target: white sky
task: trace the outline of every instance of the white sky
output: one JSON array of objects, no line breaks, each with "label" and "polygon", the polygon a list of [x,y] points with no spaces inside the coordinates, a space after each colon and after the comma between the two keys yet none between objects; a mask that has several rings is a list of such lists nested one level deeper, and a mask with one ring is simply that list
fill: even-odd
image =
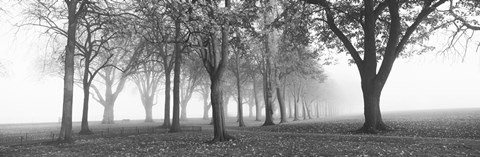
[{"label": "white sky", "polygon": [[[44,56],[46,39],[39,36],[39,32],[31,30],[21,30],[16,34],[16,28],[11,25],[16,16],[14,12],[0,18],[0,42],[0,62],[7,67],[8,76],[0,78],[0,107],[0,123],[21,123],[44,122],[56,122],[61,115],[62,106],[63,82],[60,78],[50,77],[40,77],[38,71],[42,68],[35,67],[36,58]],[[466,61],[462,62],[458,59],[451,59],[441,56],[437,56],[433,53],[397,60],[393,70],[382,93],[381,102],[382,111],[440,108],[465,107],[480,107],[480,57],[478,53],[473,52],[473,47]],[[340,61],[339,64],[326,67],[328,78],[327,83],[335,82],[335,86],[344,101],[340,102],[351,106],[348,110],[352,112],[362,112],[363,110],[359,76],[356,67],[346,65],[346,61]],[[120,96],[115,106],[115,119],[143,119],[145,114],[138,93],[134,85],[129,83]],[[203,113],[203,102],[197,97],[192,98],[187,111],[189,117],[201,117]],[[82,97],[80,88],[75,87],[74,96],[74,121],[81,121]],[[91,99],[89,120],[100,121],[103,115],[103,107]],[[163,96],[161,96],[157,105],[153,109],[153,119],[163,118]],[[229,107],[229,115],[235,115],[236,109],[232,102]],[[244,104],[244,114],[248,115],[248,107]],[[446,39],[435,39],[437,43],[442,43]]]}]

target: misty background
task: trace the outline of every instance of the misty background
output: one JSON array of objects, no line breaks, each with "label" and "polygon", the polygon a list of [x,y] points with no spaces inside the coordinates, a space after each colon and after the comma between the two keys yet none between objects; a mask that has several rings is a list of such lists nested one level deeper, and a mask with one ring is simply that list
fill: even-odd
[{"label": "misty background", "polygon": [[[4,18],[0,19],[3,24],[0,27],[0,60],[2,71],[0,79],[0,103],[2,107],[0,111],[0,123],[20,123],[57,122],[61,116],[63,93],[63,78],[56,76],[48,75],[48,68],[42,60],[51,57],[52,45],[49,37],[38,29],[31,27],[25,27],[19,28],[15,25],[23,20],[19,6],[12,5],[9,11]],[[381,100],[381,111],[391,111],[430,109],[461,108],[480,108],[480,56],[475,46],[461,49],[457,52],[448,52],[442,53],[437,51],[448,42],[441,32],[432,37],[430,43],[438,45],[437,50],[420,55],[415,55],[405,59],[399,58],[396,62],[382,93]],[[328,77],[322,86],[327,93],[329,102],[339,106],[343,109],[341,114],[363,114],[363,102],[358,71],[354,65],[347,65],[349,56],[332,52],[337,64],[323,66]],[[116,102],[114,111],[116,120],[127,119],[145,119],[145,113],[138,91],[132,82],[128,82]],[[203,103],[199,94],[194,94],[187,107],[187,118],[202,118]],[[82,102],[83,96],[79,87],[75,86],[74,92],[73,115],[73,121],[81,121]],[[95,101],[90,101],[89,120],[94,121],[101,121],[103,114],[103,107]],[[157,105],[153,106],[153,119],[163,119],[163,97],[159,96]],[[231,98],[228,108],[228,116],[236,116],[236,105]],[[248,113],[248,105],[244,105],[244,113]],[[159,90],[158,95],[164,95],[163,91]]]}]

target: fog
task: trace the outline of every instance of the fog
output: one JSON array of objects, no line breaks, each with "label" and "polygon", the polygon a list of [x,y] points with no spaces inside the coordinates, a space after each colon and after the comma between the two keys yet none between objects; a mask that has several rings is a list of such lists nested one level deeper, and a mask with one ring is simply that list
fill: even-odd
[{"label": "fog", "polygon": [[[63,80],[59,77],[44,75],[40,67],[43,63],[38,63],[38,58],[50,57],[45,52],[49,50],[48,39],[33,28],[17,30],[13,25],[18,21],[14,20],[18,15],[10,13],[10,20],[1,20],[5,24],[0,26],[0,62],[3,66],[5,71],[0,78],[0,102],[1,106],[0,113],[0,123],[18,123],[57,122],[61,116],[63,92]],[[450,53],[440,56],[438,52],[431,52],[397,60],[382,93],[381,100],[381,111],[388,111],[458,108],[480,107],[480,56],[473,47],[466,54],[466,59],[462,61],[458,54]],[[343,54],[336,54],[337,64],[324,67],[328,78],[324,83],[323,87],[328,88],[330,98],[321,98],[341,107],[341,114],[358,114],[363,113],[363,102],[358,71],[355,66],[347,64],[348,57]],[[134,84],[129,82],[124,90],[120,95],[115,105],[115,119],[145,119],[145,112],[140,100],[139,94]],[[203,111],[203,103],[199,95],[194,95],[187,107],[187,114],[189,118],[202,117]],[[81,121],[81,116],[83,96],[79,87],[75,85],[74,98],[73,121]],[[101,121],[103,114],[103,107],[95,101],[90,100],[89,121]],[[163,119],[163,92],[159,92],[158,105],[153,106],[153,119]],[[232,99],[229,105],[228,116],[236,116],[236,104]],[[244,104],[244,115],[248,117],[248,106]]]}]

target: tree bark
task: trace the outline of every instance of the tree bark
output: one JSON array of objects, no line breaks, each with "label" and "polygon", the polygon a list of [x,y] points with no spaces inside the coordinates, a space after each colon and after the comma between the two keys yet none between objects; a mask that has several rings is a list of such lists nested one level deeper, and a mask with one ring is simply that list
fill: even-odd
[{"label": "tree bark", "polygon": [[76,31],[79,14],[84,11],[84,6],[85,2],[82,1],[80,8],[77,13],[77,5],[79,2],[79,0],[74,0],[70,1],[65,1],[66,5],[68,8],[68,20],[67,41],[65,57],[64,83],[63,105],[62,118],[60,133],[58,140],[65,142],[73,142],[72,135],[72,112],[73,96],[74,74],[74,59],[75,49]]},{"label": "tree bark", "polygon": [[255,76],[252,76],[253,86],[253,95],[255,103],[256,111],[255,121],[261,121],[260,116],[261,118],[261,109],[257,94],[257,89],[256,80]]},{"label": "tree bark", "polygon": [[187,120],[187,104],[189,103],[183,102],[186,100],[182,100],[181,107],[180,105],[181,109],[181,113],[180,116],[181,114],[180,119],[183,120]]},{"label": "tree bark", "polygon": [[113,111],[114,106],[113,102],[109,102],[107,101],[106,105],[104,107],[104,113],[103,117],[102,124],[114,124],[114,109]]},{"label": "tree bark", "polygon": [[146,98],[146,101],[143,106],[144,106],[145,111],[145,115],[146,115],[144,123],[145,122],[153,122],[152,113],[153,101],[153,97],[155,96],[151,96],[151,97]]},{"label": "tree bark", "polygon": [[306,112],[307,112],[306,108],[306,104],[304,100],[302,100],[302,105],[303,103],[302,108],[303,106],[303,111],[302,116],[303,114],[303,119],[306,120],[307,119],[307,115]]},{"label": "tree bark", "polygon": [[[389,130],[389,127],[383,122],[380,110],[380,96],[381,90],[383,86],[377,83],[370,84],[368,83],[364,83],[364,81],[362,81],[362,87],[364,103],[364,112],[365,122],[363,126],[357,131],[359,132],[372,133],[377,133],[378,131],[382,131]],[[374,85],[376,84],[377,86]]]},{"label": "tree bark", "polygon": [[165,73],[165,95],[164,112],[164,122],[162,126],[160,127],[166,128],[170,128],[171,125],[170,120],[170,99],[171,83],[170,76],[171,70],[166,70]]},{"label": "tree bark", "polygon": [[281,116],[280,121],[281,119],[280,123],[286,123],[287,121],[285,105],[284,99],[283,95],[284,96],[281,89],[280,90],[279,84],[276,88],[277,94],[277,98],[279,103],[280,113],[280,118]]},{"label": "tree bark", "polygon": [[238,114],[238,119],[239,127],[245,127],[244,121],[243,118],[243,106],[241,90],[241,83],[239,61],[240,61],[239,54],[237,53],[235,54],[236,66],[236,70],[235,74],[237,87],[237,100],[238,106],[237,110]]},{"label": "tree bark", "polygon": [[181,57],[180,42],[179,44],[180,38],[180,23],[179,19],[175,19],[175,40],[176,42],[174,47],[175,55],[174,77],[173,99],[173,114],[172,125],[169,131],[170,132],[179,132],[180,130],[179,113],[180,111],[180,73],[181,73],[180,69],[182,56]]},{"label": "tree bark", "polygon": [[203,94],[204,109],[203,118],[204,120],[208,120],[209,116],[208,118],[208,111],[209,111],[211,106],[208,102],[209,94]]},{"label": "tree bark", "polygon": [[[83,92],[84,96],[83,105],[83,109],[81,125],[81,130],[79,133],[79,134],[84,135],[89,135],[94,133],[89,129],[88,122],[88,112],[89,100],[89,96],[90,92],[89,91],[90,87],[88,83],[88,77],[85,77],[84,75],[83,82]],[[88,76],[88,73],[87,74]]]}]

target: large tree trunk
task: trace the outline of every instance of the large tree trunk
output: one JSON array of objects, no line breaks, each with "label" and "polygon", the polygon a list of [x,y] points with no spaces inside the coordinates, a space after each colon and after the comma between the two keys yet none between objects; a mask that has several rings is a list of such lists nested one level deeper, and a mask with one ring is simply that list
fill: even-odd
[{"label": "large tree trunk", "polygon": [[94,133],[89,129],[88,122],[88,114],[89,96],[90,92],[89,91],[90,86],[88,84],[88,77],[85,77],[84,75],[83,84],[84,82],[83,87],[84,98],[83,105],[82,121],[81,124],[81,130],[79,133],[79,134],[84,135],[89,135]]},{"label": "large tree trunk", "polygon": [[[380,96],[382,87],[381,85],[380,87],[378,83],[369,84],[362,81],[362,87],[364,103],[364,112],[365,122],[361,129],[357,130],[360,132],[371,133],[376,133],[379,131],[384,131],[389,129],[389,127],[383,122],[380,110]],[[374,85],[376,84],[377,86]]]},{"label": "large tree trunk", "polygon": [[104,106],[104,113],[103,117],[102,124],[114,124],[114,103],[110,101],[107,101],[105,105]]},{"label": "large tree trunk", "polygon": [[180,42],[179,44],[180,38],[180,23],[179,19],[175,19],[175,40],[176,42],[174,47],[175,59],[174,72],[174,76],[173,101],[173,110],[172,125],[169,131],[170,132],[179,132],[180,130],[180,116],[180,80],[181,66],[181,57]]},{"label": "large tree trunk", "polygon": [[146,101],[143,106],[144,106],[146,118],[145,116],[145,122],[153,122],[152,113],[153,101],[153,97],[155,96],[148,96],[144,99],[146,99]]},{"label": "large tree trunk", "polygon": [[233,136],[228,135],[225,129],[225,123],[224,119],[223,106],[221,83],[219,79],[217,78],[212,78],[211,81],[211,90],[212,118],[214,125],[214,138],[211,142],[211,143],[219,141],[219,142],[223,141],[227,141],[235,138],[231,137]]},{"label": "large tree trunk", "polygon": [[[63,98],[63,103],[62,120],[59,138],[57,139],[60,141],[69,142],[73,142],[72,135],[72,112],[73,96],[74,74],[74,56],[76,35],[76,31],[77,23],[78,19],[77,8],[78,0],[73,0],[71,1],[64,1],[67,5],[68,9],[68,20],[67,41],[65,59],[64,91]],[[82,7],[78,12],[83,12]]]},{"label": "large tree trunk", "polygon": [[264,75],[264,83],[265,89],[264,87],[265,98],[264,103],[265,101],[265,121],[263,125],[262,126],[274,125],[273,120],[273,111],[272,107],[273,101],[272,95],[271,82],[269,78],[268,72],[267,72],[270,67],[271,66],[267,66],[270,64],[268,57],[266,65],[267,63],[266,71]]}]

